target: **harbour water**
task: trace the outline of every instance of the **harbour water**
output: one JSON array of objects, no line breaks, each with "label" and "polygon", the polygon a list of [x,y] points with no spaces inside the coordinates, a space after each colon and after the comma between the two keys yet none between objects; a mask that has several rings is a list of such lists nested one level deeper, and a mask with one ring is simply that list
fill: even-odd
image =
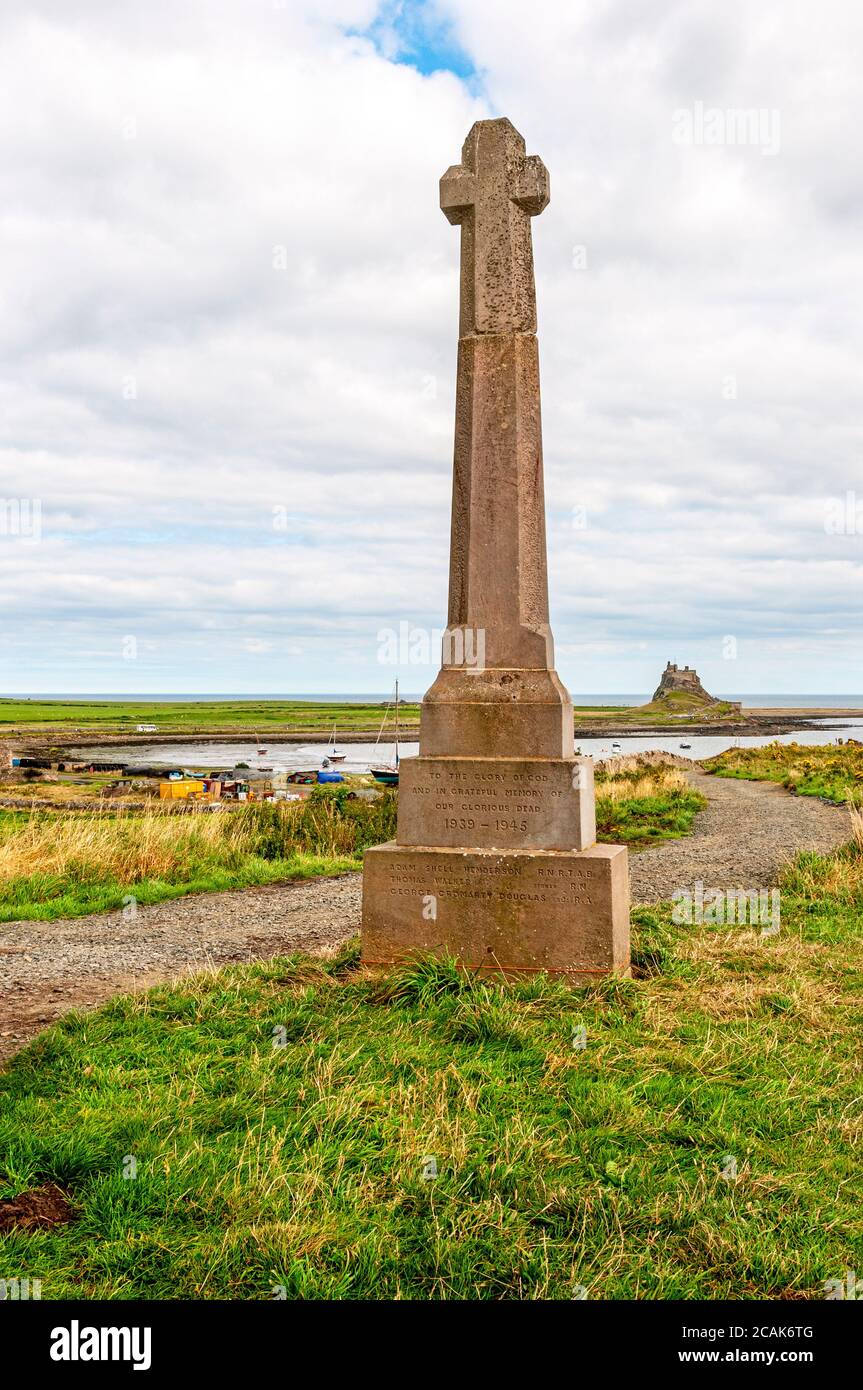
[{"label": "harbour water", "polygon": [[[245,763],[252,774],[260,770],[289,771],[319,768],[327,752],[327,745],[267,741],[267,752],[260,756],[255,743],[208,743],[191,741],[185,744],[123,744],[70,750],[74,757],[94,757],[103,762],[114,760],[129,767],[186,768],[204,771],[232,768]],[[863,718],[841,720],[823,720],[816,726],[775,736],[757,736],[664,734],[622,735],[616,740],[621,755],[657,750],[677,753],[695,759],[711,757],[731,747],[754,747],[773,742],[815,745],[853,738],[863,741]],[[371,763],[391,762],[394,752],[392,743],[367,743],[343,744],[346,760],[338,765],[343,771],[365,772]],[[582,738],[576,742],[581,753],[598,759],[613,756],[612,738]],[[401,757],[415,756],[419,750],[416,741],[400,744]],[[690,743],[690,748],[681,748],[683,742]]]}]

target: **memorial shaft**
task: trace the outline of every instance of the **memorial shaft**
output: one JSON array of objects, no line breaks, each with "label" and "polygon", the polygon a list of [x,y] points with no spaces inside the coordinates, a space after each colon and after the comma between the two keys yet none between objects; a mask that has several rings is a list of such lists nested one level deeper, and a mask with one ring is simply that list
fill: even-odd
[{"label": "memorial shaft", "polygon": [[554,673],[553,642],[549,622],[539,373],[531,221],[549,202],[549,178],[540,158],[525,155],[525,142],[507,119],[475,123],[463,146],[462,161],[441,178],[441,207],[448,219],[461,228],[460,304],[448,614],[442,671],[423,704],[421,752],[569,756],[572,752],[572,713],[568,696]]}]

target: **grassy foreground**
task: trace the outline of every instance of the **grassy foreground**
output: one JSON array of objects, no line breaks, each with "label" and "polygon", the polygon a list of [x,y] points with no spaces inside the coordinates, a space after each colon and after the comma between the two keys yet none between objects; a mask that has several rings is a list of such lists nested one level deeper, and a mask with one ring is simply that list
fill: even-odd
[{"label": "grassy foreground", "polygon": [[[395,836],[397,796],[387,792],[374,802],[348,799],[345,788],[315,788],[309,800],[298,803],[251,804],[213,812],[183,813],[158,803],[144,812],[127,812],[110,801],[86,811],[54,810],[0,811],[0,921],[26,919],[51,920],[124,907],[131,896],[141,906],[196,892],[223,890],[358,870],[365,849]],[[676,768],[645,768],[634,758],[621,760],[619,772],[598,779],[597,817],[599,837],[639,848],[688,832],[703,799],[691,791]]]},{"label": "grassy foreground", "polygon": [[863,743],[851,742],[844,745],[810,745],[772,743],[763,747],[730,749],[703,763],[707,770],[724,777],[775,781],[796,794],[820,797],[839,803],[849,802],[856,806],[863,806]]},{"label": "grassy foreground", "polygon": [[385,978],[365,974],[350,949],[328,963],[299,957],[228,969],[115,1002],[93,1015],[70,1015],[17,1057],[0,1080],[1,1198],[53,1181],[66,1189],[78,1218],[70,1225],[0,1236],[0,1278],[40,1278],[43,1298],[563,1298],[822,1298],[825,1283],[863,1265],[858,1152],[863,1133],[860,1087],[863,963],[863,843],[829,859],[803,855],[783,881],[782,932],[766,939],[748,927],[676,926],[663,908],[636,912],[633,956],[639,978],[575,990],[544,978],[499,986],[460,975],[448,962],[422,961]]}]

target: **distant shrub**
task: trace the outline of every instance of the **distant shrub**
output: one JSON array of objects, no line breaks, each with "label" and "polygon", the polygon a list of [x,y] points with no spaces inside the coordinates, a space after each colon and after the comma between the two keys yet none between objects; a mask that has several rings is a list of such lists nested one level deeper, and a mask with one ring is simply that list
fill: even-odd
[{"label": "distant shrub", "polygon": [[238,816],[233,817],[242,833],[249,833],[255,852],[265,859],[287,858],[299,850],[332,857],[356,854],[371,846],[393,838],[395,833],[397,799],[394,791],[387,791],[373,801],[351,797],[347,786],[315,787],[308,799],[298,803],[263,802],[250,805]]}]

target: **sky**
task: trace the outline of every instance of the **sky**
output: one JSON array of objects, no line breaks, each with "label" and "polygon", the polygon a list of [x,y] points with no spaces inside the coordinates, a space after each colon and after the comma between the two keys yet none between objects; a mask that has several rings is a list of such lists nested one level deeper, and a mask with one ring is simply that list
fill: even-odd
[{"label": "sky", "polygon": [[507,115],[551,171],[551,205],[532,222],[537,282],[551,603],[558,671],[572,692],[651,692],[666,661],[695,665],[711,691],[863,693],[863,164],[862,7],[853,0],[724,0],[402,0],[32,0],[0,7],[0,692],[349,692],[422,691],[433,679],[446,610],[460,238],[438,209],[438,183],[475,119]]}]

